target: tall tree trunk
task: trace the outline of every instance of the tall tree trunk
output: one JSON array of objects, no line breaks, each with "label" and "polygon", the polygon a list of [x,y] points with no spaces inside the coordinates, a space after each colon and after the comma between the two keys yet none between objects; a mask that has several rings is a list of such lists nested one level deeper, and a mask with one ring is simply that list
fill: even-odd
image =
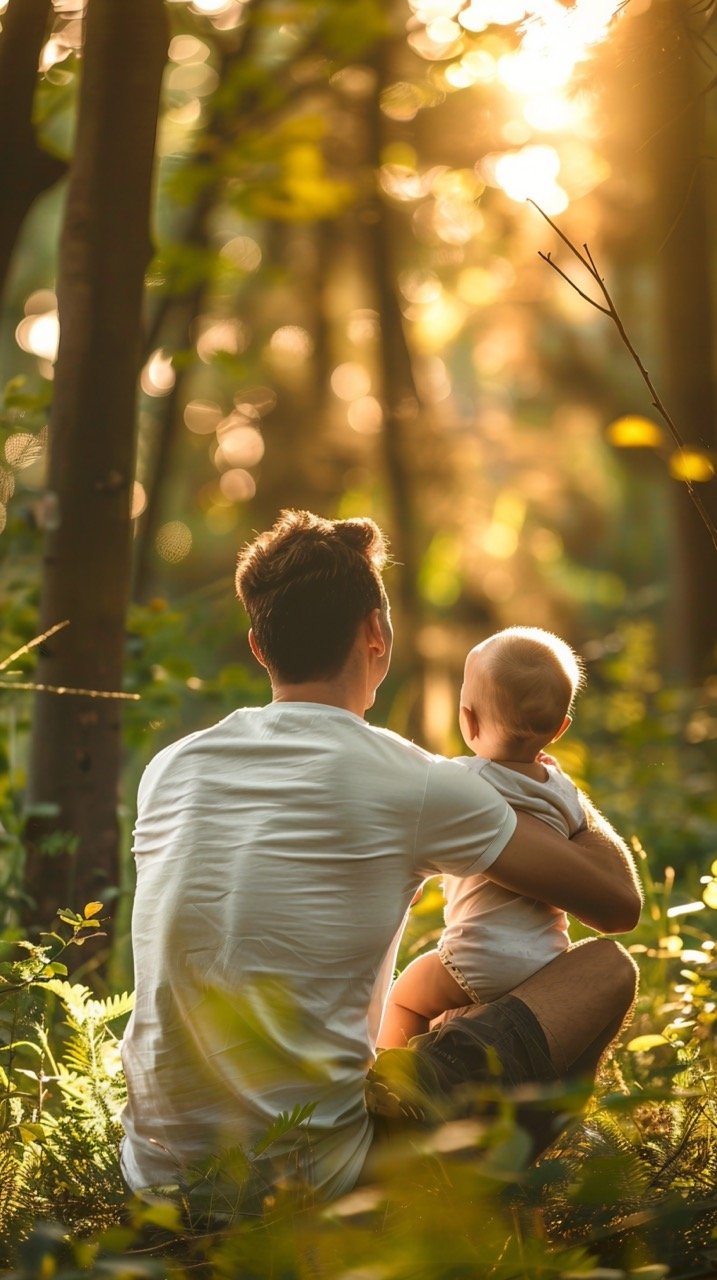
[{"label": "tall tree trunk", "polygon": [[[151,253],[149,218],[159,96],[168,38],[164,0],[89,0],[77,139],[61,246],[58,292],[61,334],[51,426],[48,488],[55,497],[57,518],[46,539],[41,615],[43,629],[68,618],[70,625],[46,643],[38,668],[38,682],[103,691],[121,688],[131,549],[129,503],[135,452],[136,384],[141,352],[141,307],[144,275]],[[120,704],[109,699],[38,694],[33,729],[29,785],[27,891],[35,902],[34,918],[46,922],[61,904],[76,906],[104,894],[118,879],[117,795],[120,758]],[[43,851],[43,839],[68,834],[67,848],[50,859]]]},{"label": "tall tree trunk", "polygon": [[[637,219],[616,217],[612,233],[623,254],[644,265],[648,262],[657,286],[656,324],[660,365],[651,371],[689,447],[714,454],[717,443],[717,392],[714,361],[715,317],[711,264],[714,246],[710,223],[714,181],[705,125],[707,99],[699,80],[705,80],[687,23],[703,21],[696,8],[679,0],[654,0],[648,11],[631,19],[628,10],[614,46],[606,94],[612,138],[612,158],[616,174],[629,175],[631,197],[642,194]],[[717,597],[710,587],[717,570],[717,558],[708,532],[697,513],[683,481],[669,481],[672,493],[667,641],[667,664],[672,676],[696,684],[715,663],[717,639]],[[714,523],[717,519],[717,480],[695,485]]]},{"label": "tall tree trunk", "polygon": [[[382,436],[383,460],[392,515],[391,544],[400,574],[398,580],[398,600],[401,618],[399,633],[411,638],[402,653],[405,670],[415,692],[404,729],[408,736],[417,736],[425,742],[424,665],[416,640],[423,619],[418,583],[423,536],[416,501],[414,478],[409,461],[418,427],[421,410],[397,289],[390,208],[377,189],[371,208],[367,236],[374,296],[380,324],[379,352],[384,420]],[[390,79],[390,48],[388,44],[378,49],[373,60],[377,81],[370,103],[369,130],[369,158],[374,174],[378,175],[383,150],[389,140],[386,135],[386,119],[381,110],[382,91]]]},{"label": "tall tree trunk", "polygon": [[[661,129],[650,146],[655,166],[655,189],[658,232],[664,245],[657,258],[661,305],[663,366],[669,403],[689,447],[715,454],[717,446],[717,391],[714,362],[715,312],[710,265],[714,249],[709,212],[714,199],[712,163],[706,159],[705,98],[696,91],[697,59],[684,27],[684,4],[671,0],[665,6],[666,30],[671,54],[665,57],[656,111]],[[684,482],[673,485],[675,544],[672,571],[672,664],[679,676],[696,683],[717,664],[717,594],[706,586],[717,577],[717,557],[709,535],[688,495]],[[698,484],[701,498],[713,521],[717,524],[717,480]]]},{"label": "tall tree trunk", "polygon": [[0,36],[0,172],[4,175],[0,187],[0,297],[3,291],[12,255],[25,217],[37,197],[56,182],[66,169],[64,162],[44,151],[37,143],[32,122],[32,114],[39,58],[46,35],[49,17],[52,10],[51,0],[11,0],[2,20]]}]

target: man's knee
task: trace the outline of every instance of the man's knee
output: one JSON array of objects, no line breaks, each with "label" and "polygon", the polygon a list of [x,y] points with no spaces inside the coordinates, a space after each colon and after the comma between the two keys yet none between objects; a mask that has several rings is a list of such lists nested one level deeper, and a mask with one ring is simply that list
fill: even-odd
[{"label": "man's knee", "polygon": [[591,956],[599,965],[601,973],[609,978],[611,990],[614,992],[616,1003],[619,1001],[626,1011],[630,1009],[635,1000],[638,988],[639,972],[637,965],[623,945],[612,939],[598,938],[589,940],[585,945],[590,946]]}]

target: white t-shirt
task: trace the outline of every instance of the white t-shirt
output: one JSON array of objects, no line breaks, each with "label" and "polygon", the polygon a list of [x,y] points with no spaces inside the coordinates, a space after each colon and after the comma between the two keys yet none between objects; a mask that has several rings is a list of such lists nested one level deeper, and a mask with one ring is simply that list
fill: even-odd
[{"label": "white t-shirt", "polygon": [[[444,876],[445,928],[438,945],[442,960],[460,984],[486,1002],[493,1000],[512,990],[564,951],[569,943],[568,922],[563,910],[510,892],[480,875],[463,878]],[[578,790],[572,780],[557,767],[545,766],[545,780],[535,779],[507,766],[478,757],[461,757],[460,762],[499,791],[512,807],[543,820],[569,839],[587,825]]]},{"label": "white t-shirt", "polygon": [[122,1171],[132,1190],[180,1181],[183,1169],[217,1150],[240,1146],[249,1152],[277,1117],[300,1103],[317,1102],[310,1122],[308,1150],[300,1156],[302,1174],[322,1197],[342,1194],[356,1182],[373,1135],[363,1093],[405,913],[417,884],[434,873],[474,874],[488,869],[514,833],[515,814],[489,784],[460,764],[433,755],[343,709],[298,701],[236,711],[218,724],[167,747],[149,764],[140,785],[135,843],[137,883],[133,920],[137,1002],[122,1045],[129,1100],[123,1115]]}]

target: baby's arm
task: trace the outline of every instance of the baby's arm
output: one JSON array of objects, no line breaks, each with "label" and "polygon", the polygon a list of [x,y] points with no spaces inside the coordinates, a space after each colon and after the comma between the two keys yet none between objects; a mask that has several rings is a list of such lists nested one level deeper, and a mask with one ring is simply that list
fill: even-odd
[{"label": "baby's arm", "polygon": [[380,1048],[403,1048],[413,1036],[428,1032],[430,1020],[447,1010],[466,1006],[469,1001],[466,994],[448,972],[441,961],[437,951],[431,951],[414,959],[395,981],[390,990],[379,1033],[378,1042]]}]

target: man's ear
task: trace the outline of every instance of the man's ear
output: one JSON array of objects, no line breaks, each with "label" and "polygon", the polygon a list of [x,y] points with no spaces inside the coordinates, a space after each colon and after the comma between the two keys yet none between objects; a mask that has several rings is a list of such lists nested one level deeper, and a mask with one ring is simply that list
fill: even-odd
[{"label": "man's ear", "polygon": [[383,657],[387,649],[387,643],[382,620],[382,613],[380,608],[374,608],[367,616],[365,620],[366,632],[370,648],[376,657]]},{"label": "man's ear", "polygon": [[569,728],[572,723],[572,716],[567,713],[557,733],[552,737],[551,742],[557,742],[562,736]]},{"label": "man's ear", "polygon": [[253,629],[250,628],[248,635],[248,641],[251,652],[260,665],[266,669],[267,665],[257,642]]}]

